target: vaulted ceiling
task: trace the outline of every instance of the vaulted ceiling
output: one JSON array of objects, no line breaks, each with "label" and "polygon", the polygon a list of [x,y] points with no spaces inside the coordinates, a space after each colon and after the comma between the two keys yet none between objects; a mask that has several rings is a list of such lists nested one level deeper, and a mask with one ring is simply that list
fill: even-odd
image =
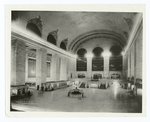
[{"label": "vaulted ceiling", "polygon": [[119,42],[122,47],[124,47],[127,43],[131,32],[135,22],[137,14],[139,13],[133,13],[113,12],[81,12],[61,11],[17,11],[14,17],[15,17],[15,22],[20,26],[24,28],[26,28],[27,24],[28,21],[35,17],[36,17],[40,16],[40,18],[42,22],[42,38],[47,41],[47,37],[49,33],[53,31],[58,30],[58,43],[60,44],[62,40],[67,39],[68,39],[67,49],[69,50],[73,50],[74,46],[81,45],[85,41],[94,38],[103,38],[103,37],[107,38],[111,38]]}]

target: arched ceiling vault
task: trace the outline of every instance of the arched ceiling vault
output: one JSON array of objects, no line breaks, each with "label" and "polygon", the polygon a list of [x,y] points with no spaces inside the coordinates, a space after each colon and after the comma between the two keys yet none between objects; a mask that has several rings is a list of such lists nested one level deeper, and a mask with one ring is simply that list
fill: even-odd
[{"label": "arched ceiling vault", "polygon": [[120,47],[121,45],[122,49],[125,45],[126,47],[127,40],[120,34],[116,32],[107,30],[92,30],[94,31],[90,31],[86,33],[82,34],[78,36],[72,41],[71,42],[69,46],[68,45],[68,50],[73,51],[71,52],[76,52],[79,47],[79,46],[88,41],[96,38],[103,38],[108,39],[106,38],[113,39],[115,41],[117,41]]},{"label": "arched ceiling vault", "polygon": [[[132,29],[133,28],[135,24],[136,18],[138,14],[137,12],[102,12],[98,11],[94,12],[84,11],[28,11],[24,11],[18,10],[20,11],[13,11],[12,14],[12,26],[14,25],[21,26],[21,28],[26,28],[28,21],[33,19],[34,18],[40,17],[40,24],[38,22],[37,25],[38,26],[40,25],[41,29],[42,36],[41,38],[46,41],[47,41],[47,37],[50,32],[55,32],[53,31],[58,30],[57,37],[58,47],[62,40],[67,38],[67,50],[69,51],[73,51],[77,49],[79,45],[83,44],[83,43],[88,41],[93,38],[107,38],[112,39],[118,42],[121,47],[124,47],[128,42]],[[33,21],[36,22],[38,21]]]}]

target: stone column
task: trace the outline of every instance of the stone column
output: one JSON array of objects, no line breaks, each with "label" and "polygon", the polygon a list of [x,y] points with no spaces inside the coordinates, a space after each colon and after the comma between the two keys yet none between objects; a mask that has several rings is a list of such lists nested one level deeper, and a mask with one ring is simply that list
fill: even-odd
[{"label": "stone column", "polygon": [[138,36],[136,40],[136,74],[137,78],[143,79],[142,78],[142,69],[143,55],[143,51],[142,53],[143,49],[143,29],[141,29]]},{"label": "stone column", "polygon": [[134,50],[134,42],[133,45],[131,47],[131,77],[135,76],[134,75],[134,55],[135,57]]},{"label": "stone column", "polygon": [[60,65],[60,80],[63,80],[64,78],[64,69],[65,71],[64,66],[64,61],[63,60],[65,59],[61,58]]},{"label": "stone column", "polygon": [[41,47],[41,49],[37,49],[36,54],[36,84],[37,88],[39,84],[39,89],[41,87],[41,83],[46,82],[47,74],[47,66],[46,68],[47,64],[46,66],[47,58],[47,53],[46,49],[42,49]]},{"label": "stone column", "polygon": [[134,43],[134,84],[136,81],[136,40]]},{"label": "stone column", "polygon": [[69,80],[69,73],[68,69],[69,63],[68,62],[68,58],[66,58],[66,79]]},{"label": "stone column", "polygon": [[126,56],[124,54],[123,56],[122,65],[123,63],[122,70],[122,77],[125,78],[125,72],[126,68],[125,70],[126,66],[125,68],[126,64]]},{"label": "stone column", "polygon": [[16,39],[14,40],[12,40],[11,43],[11,85],[16,85],[14,86],[21,85],[25,85],[25,69],[26,53],[26,43],[25,45],[24,41]]},{"label": "stone column", "polygon": [[77,70],[77,59],[72,59],[72,69],[73,73],[72,71],[73,75],[73,78],[77,78],[77,74],[76,76],[77,72],[76,74]]},{"label": "stone column", "polygon": [[130,74],[129,75],[131,80],[131,64],[132,66],[131,62],[131,58],[132,60],[131,56],[132,58],[131,53],[131,48],[130,51],[130,61],[129,59],[130,63]]},{"label": "stone column", "polygon": [[92,57],[87,57],[87,78],[91,78],[92,76]]},{"label": "stone column", "polygon": [[130,76],[131,72],[130,74],[131,71],[131,63],[130,59],[131,61],[130,51],[130,49],[127,54],[128,56],[128,76],[130,79],[131,75]]},{"label": "stone column", "polygon": [[65,68],[64,66],[65,70],[64,72],[65,74],[64,75],[64,79],[67,80],[69,78],[67,76],[68,72],[67,59],[65,57],[64,61],[65,65],[64,64]]},{"label": "stone column", "polygon": [[[68,75],[69,79],[72,78],[76,78],[76,65],[77,61],[76,63],[77,59],[75,58],[69,58],[67,62],[68,62],[67,66],[68,64]],[[71,78],[71,76],[72,76],[72,77]]]},{"label": "stone column", "polygon": [[122,66],[123,70],[123,78],[126,79],[127,79],[128,75],[128,54],[124,54],[126,55],[123,55],[123,68]]},{"label": "stone column", "polygon": [[125,54],[126,59],[125,70],[126,76],[126,80],[128,77],[128,56],[129,55]]},{"label": "stone column", "polygon": [[60,79],[61,66],[61,64],[62,58],[60,56],[59,58],[57,54],[56,59],[56,81],[59,81]]},{"label": "stone column", "polygon": [[25,74],[25,82],[29,81],[28,80],[28,49],[26,49],[26,61]]},{"label": "stone column", "polygon": [[109,77],[109,58],[110,57],[106,56],[104,58],[104,77],[107,78]]},{"label": "stone column", "polygon": [[67,68],[66,59],[64,58],[62,58],[61,61],[60,74],[60,80],[67,80]]},{"label": "stone column", "polygon": [[50,70],[51,74],[51,81],[56,81],[57,77],[56,79],[57,75],[57,63],[58,59],[57,61],[57,55],[56,54],[52,54],[51,68]]},{"label": "stone column", "polygon": [[[143,70],[142,72],[143,68],[142,70],[143,66],[142,68],[143,58],[143,51],[142,53],[143,49],[143,32],[142,27],[140,31],[139,29],[139,33],[136,39],[135,44],[135,81],[133,82],[136,82],[136,79],[141,79],[142,81],[142,76]],[[142,96],[142,89],[138,88],[139,89],[135,88],[135,91],[136,95],[141,96]],[[142,99],[140,99],[139,105],[142,106]]]}]

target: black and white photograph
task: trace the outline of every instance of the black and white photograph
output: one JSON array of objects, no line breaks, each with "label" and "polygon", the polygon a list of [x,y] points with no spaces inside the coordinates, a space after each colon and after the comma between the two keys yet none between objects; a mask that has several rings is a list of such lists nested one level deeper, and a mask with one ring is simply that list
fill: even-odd
[{"label": "black and white photograph", "polygon": [[10,16],[7,19],[10,25],[7,40],[10,54],[7,59],[10,59],[10,64],[8,78],[6,86],[8,100],[7,100],[7,109],[11,114],[24,113],[51,112],[56,114],[63,113],[94,113],[99,114],[103,113],[108,114],[133,114],[142,115],[145,111],[145,91],[144,58],[145,53],[144,48],[145,43],[144,32],[145,13],[144,12],[145,8],[141,5],[141,9],[138,10],[136,5],[128,6],[129,10],[123,9],[116,11],[108,7],[110,10],[92,9],[86,9],[82,10],[82,4],[78,10],[77,5],[71,6],[75,8],[67,10],[64,5],[61,5],[62,11],[57,7],[53,9],[46,7],[42,10],[39,6],[35,9],[32,9],[32,5],[27,9],[18,9],[14,7],[7,10]]}]

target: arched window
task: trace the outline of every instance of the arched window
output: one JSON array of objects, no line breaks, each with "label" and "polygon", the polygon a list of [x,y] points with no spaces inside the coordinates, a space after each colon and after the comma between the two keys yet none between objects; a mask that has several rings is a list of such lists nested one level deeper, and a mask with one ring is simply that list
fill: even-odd
[{"label": "arched window", "polygon": [[41,31],[39,29],[36,24],[32,23],[28,23],[26,28],[31,31],[33,32],[40,37],[42,37]]},{"label": "arched window", "polygon": [[114,45],[116,46],[112,46],[110,50],[110,51],[112,54],[112,56],[108,59],[110,60],[109,63],[109,71],[122,71],[122,54],[121,56],[122,48],[120,46]]},{"label": "arched window", "polygon": [[66,46],[64,42],[61,42],[60,47],[61,48],[65,50],[66,50]]},{"label": "arched window", "polygon": [[103,51],[104,50],[100,47],[95,47],[97,48],[94,48],[92,52],[93,52],[94,56],[92,59],[92,71],[103,71],[104,67],[104,60],[102,56],[101,55]]},{"label": "arched window", "polygon": [[77,61],[77,71],[87,71],[87,57],[86,59],[85,54],[88,52],[86,50],[82,48],[83,49],[79,49],[77,53],[78,56]]},{"label": "arched window", "polygon": [[47,38],[47,41],[55,45],[57,45],[56,42],[56,41],[53,35],[49,34]]}]

